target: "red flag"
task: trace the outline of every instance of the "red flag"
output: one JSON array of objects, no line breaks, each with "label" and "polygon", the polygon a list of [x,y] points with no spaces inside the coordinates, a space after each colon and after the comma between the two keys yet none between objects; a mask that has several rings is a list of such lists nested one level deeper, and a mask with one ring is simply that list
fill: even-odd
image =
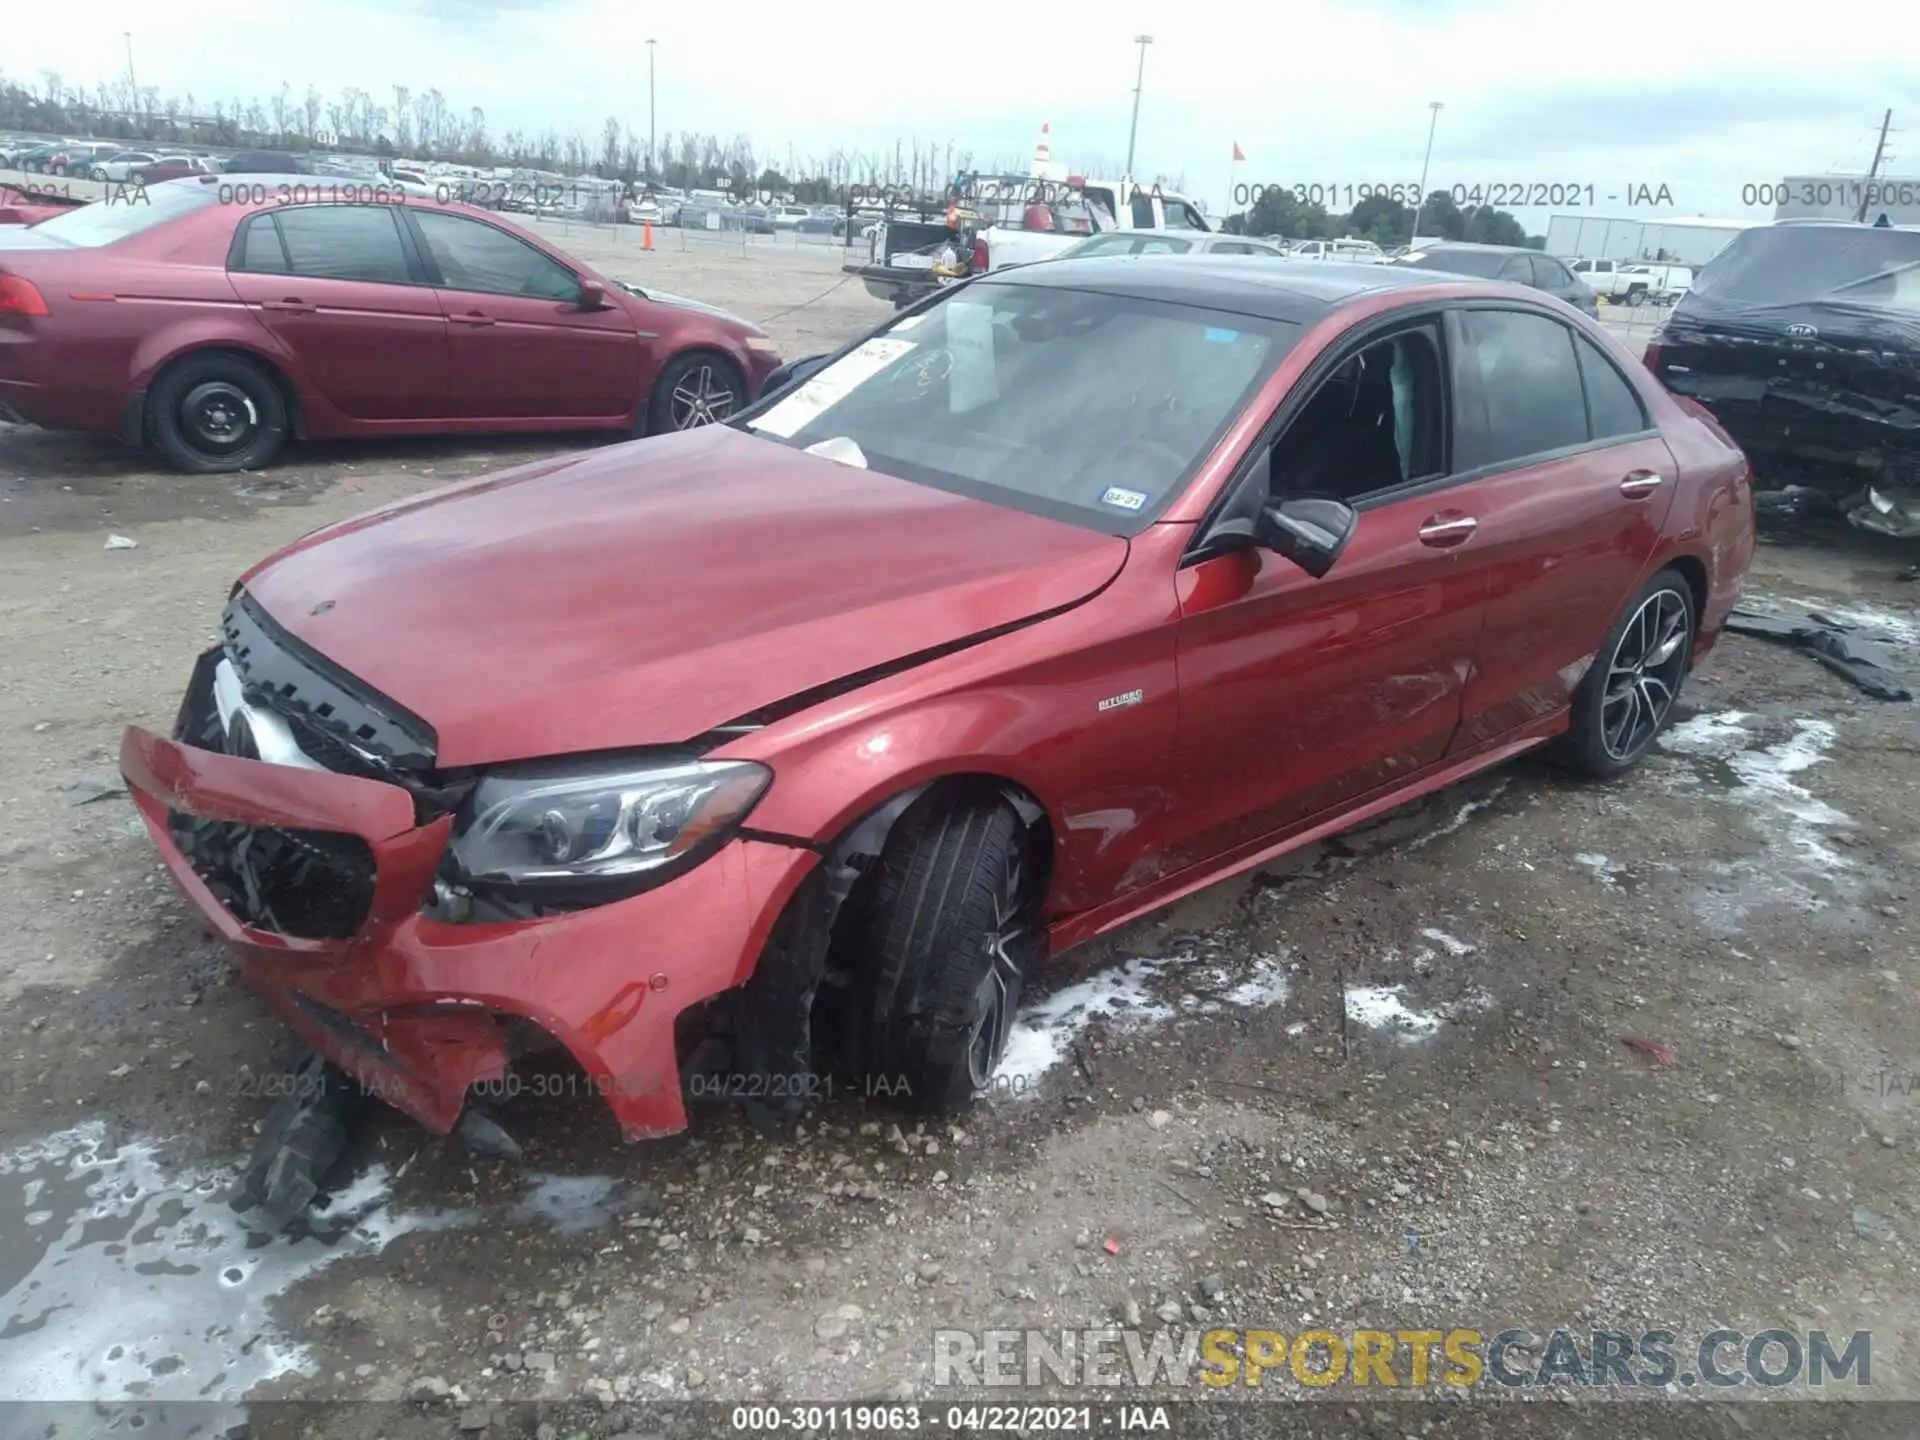
[{"label": "red flag", "polygon": [[1246,158],[1236,140],[1233,145],[1233,161],[1236,163],[1244,162]]}]

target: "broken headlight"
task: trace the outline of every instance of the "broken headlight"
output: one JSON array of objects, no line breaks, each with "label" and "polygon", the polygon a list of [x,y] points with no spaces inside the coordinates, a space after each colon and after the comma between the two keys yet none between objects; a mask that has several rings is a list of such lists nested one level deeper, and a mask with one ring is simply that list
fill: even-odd
[{"label": "broken headlight", "polygon": [[541,893],[582,889],[635,892],[703,858],[733,831],[765,791],[772,774],[765,766],[743,761],[636,764],[630,761],[593,768],[541,766],[497,771],[482,778],[470,796],[450,847],[450,858],[462,881],[480,886]]}]

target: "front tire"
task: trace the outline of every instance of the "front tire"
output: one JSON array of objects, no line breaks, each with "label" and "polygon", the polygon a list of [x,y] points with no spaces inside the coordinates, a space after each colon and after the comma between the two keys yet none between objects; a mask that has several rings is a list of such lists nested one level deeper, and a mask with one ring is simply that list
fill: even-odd
[{"label": "front tire", "polygon": [[1038,888],[1021,816],[1004,798],[977,794],[924,801],[900,819],[880,859],[874,885],[858,919],[863,1068],[872,1093],[894,1096],[918,1111],[937,1112],[959,1110],[989,1085],[1004,1055],[1027,972],[1043,948]]},{"label": "front tire", "polygon": [[272,460],[285,445],[288,433],[287,407],[274,377],[256,362],[225,352],[186,357],[164,372],[148,396],[148,431],[153,445],[174,469],[185,473],[208,474],[260,469]]},{"label": "front tire", "polygon": [[678,357],[667,365],[654,385],[648,409],[648,434],[656,434],[693,429],[724,421],[747,404],[746,383],[735,366],[723,356],[707,351]]},{"label": "front tire", "polygon": [[1668,721],[1691,662],[1696,619],[1691,588],[1678,572],[1668,568],[1651,577],[1626,605],[1577,690],[1572,707],[1571,726],[1560,747],[1561,757],[1573,768],[1594,778],[1610,778],[1629,770],[1643,758]]}]

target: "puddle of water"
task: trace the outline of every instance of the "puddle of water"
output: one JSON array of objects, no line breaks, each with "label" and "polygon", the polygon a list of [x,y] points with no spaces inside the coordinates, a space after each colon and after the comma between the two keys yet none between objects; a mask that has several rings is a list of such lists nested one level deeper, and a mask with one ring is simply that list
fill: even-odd
[{"label": "puddle of water", "polygon": [[252,1231],[222,1198],[233,1171],[176,1169],[163,1163],[161,1144],[145,1140],[112,1146],[101,1123],[92,1122],[0,1153],[0,1216],[22,1215],[27,1223],[0,1225],[0,1394],[13,1401],[238,1401],[258,1382],[306,1368],[307,1353],[274,1325],[267,1304],[290,1286],[341,1260],[377,1254],[402,1234],[458,1224],[468,1217],[454,1212],[395,1213],[388,1206],[389,1175],[377,1164],[333,1196],[327,1210],[314,1216],[309,1234],[267,1237]]}]

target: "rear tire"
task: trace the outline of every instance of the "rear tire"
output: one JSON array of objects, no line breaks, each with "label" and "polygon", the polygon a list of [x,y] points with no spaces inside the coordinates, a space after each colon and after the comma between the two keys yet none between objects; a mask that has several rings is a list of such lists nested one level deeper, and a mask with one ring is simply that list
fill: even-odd
[{"label": "rear tire", "polygon": [[1593,778],[1612,778],[1639,764],[1667,723],[1691,663],[1696,620],[1691,589],[1679,572],[1668,568],[1652,576],[1627,603],[1574,695],[1569,732],[1559,742],[1558,757],[1572,768]]},{"label": "rear tire", "polygon": [[259,363],[224,351],[187,356],[164,371],[147,398],[149,440],[174,469],[195,475],[262,469],[283,449],[288,436],[287,407],[275,378]]},{"label": "rear tire", "polygon": [[1005,1052],[1026,974],[1042,949],[1038,888],[1022,819],[1003,797],[978,794],[930,800],[901,817],[880,859],[872,891],[857,918],[863,1069],[870,1093],[892,1096],[918,1111],[959,1110],[988,1086]]}]

